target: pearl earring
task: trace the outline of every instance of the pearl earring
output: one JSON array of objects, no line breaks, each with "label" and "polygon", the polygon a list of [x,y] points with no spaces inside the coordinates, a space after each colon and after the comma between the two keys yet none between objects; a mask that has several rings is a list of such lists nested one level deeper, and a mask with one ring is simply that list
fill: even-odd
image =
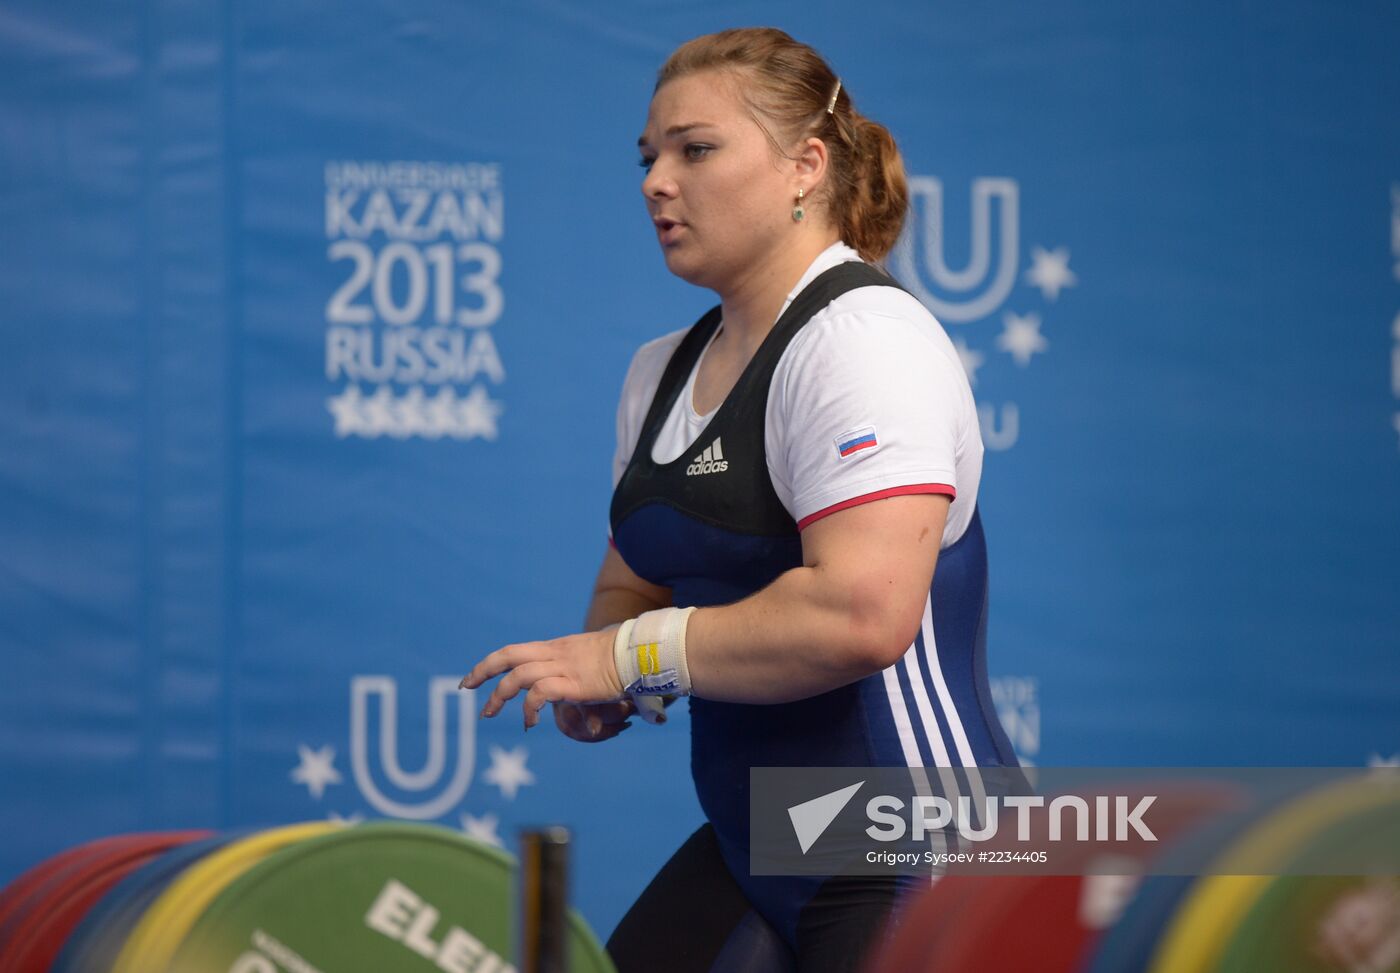
[{"label": "pearl earring", "polygon": [[792,211],[792,218],[794,222],[801,222],[805,216],[805,211],[802,202],[805,193],[803,189],[799,188],[797,195],[797,202]]}]

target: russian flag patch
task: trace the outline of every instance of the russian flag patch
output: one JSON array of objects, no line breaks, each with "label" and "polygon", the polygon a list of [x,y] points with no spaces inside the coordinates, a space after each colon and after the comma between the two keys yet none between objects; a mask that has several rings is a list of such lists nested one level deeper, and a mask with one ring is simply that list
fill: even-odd
[{"label": "russian flag patch", "polygon": [[867,426],[843,434],[834,440],[839,457],[843,459],[865,450],[877,448],[879,444],[874,426]]}]

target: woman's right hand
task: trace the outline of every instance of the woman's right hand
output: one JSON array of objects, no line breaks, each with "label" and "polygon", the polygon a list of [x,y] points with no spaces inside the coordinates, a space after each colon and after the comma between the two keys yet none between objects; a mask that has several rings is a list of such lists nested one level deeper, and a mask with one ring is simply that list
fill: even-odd
[{"label": "woman's right hand", "polygon": [[[634,618],[646,611],[672,606],[671,590],[648,583],[632,572],[611,542],[605,548],[585,622],[585,630],[611,631],[625,619]],[[567,736],[581,742],[594,743],[611,739],[633,724],[631,717],[642,716],[631,696],[625,696],[619,700],[592,703],[556,702],[552,706],[557,727]],[[665,722],[664,709],[658,721],[655,711],[648,719],[652,722]]]},{"label": "woman's right hand", "polygon": [[617,701],[594,703],[555,702],[552,706],[557,727],[566,735],[577,741],[589,743],[601,742],[613,738],[632,725],[629,718],[636,714],[636,707],[629,697]]}]

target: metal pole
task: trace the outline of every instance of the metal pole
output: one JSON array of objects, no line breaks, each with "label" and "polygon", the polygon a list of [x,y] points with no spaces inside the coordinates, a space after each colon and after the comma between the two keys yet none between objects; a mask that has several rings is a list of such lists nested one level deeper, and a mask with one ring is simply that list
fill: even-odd
[{"label": "metal pole", "polygon": [[520,973],[569,973],[567,930],[569,831],[564,827],[553,826],[522,831],[521,883],[522,887]]}]

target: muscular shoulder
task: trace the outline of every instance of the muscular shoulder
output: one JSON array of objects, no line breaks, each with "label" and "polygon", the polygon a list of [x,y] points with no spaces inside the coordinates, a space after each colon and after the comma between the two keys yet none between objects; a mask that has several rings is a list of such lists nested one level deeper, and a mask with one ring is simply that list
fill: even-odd
[{"label": "muscular shoulder", "polygon": [[945,546],[962,535],[975,502],[982,454],[975,404],[955,348],[934,317],[908,294],[890,286],[852,290],[825,307],[795,336],[775,372],[766,415],[766,443],[771,478],[780,498],[799,525],[821,516],[824,512],[885,495],[891,490],[945,493],[956,497],[944,536]]},{"label": "muscular shoulder", "polygon": [[826,381],[846,373],[858,381],[876,381],[881,374],[916,374],[940,387],[954,399],[971,403],[971,394],[956,349],[938,321],[915,298],[897,287],[872,286],[851,290],[826,306],[802,329],[785,352],[775,376],[775,388],[790,389],[793,382]]}]

